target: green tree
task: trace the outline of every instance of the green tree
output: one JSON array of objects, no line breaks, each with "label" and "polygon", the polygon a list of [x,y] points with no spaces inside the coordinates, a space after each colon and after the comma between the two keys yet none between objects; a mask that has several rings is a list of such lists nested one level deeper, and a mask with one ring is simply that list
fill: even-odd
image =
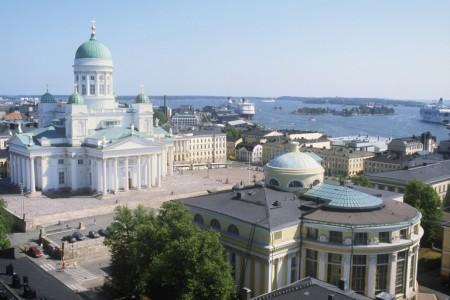
[{"label": "green tree", "polygon": [[153,118],[154,122],[157,119],[159,119],[159,125],[165,124],[168,121],[166,116],[163,111],[159,109],[155,109],[154,111]]},{"label": "green tree", "polygon": [[12,232],[13,222],[12,217],[5,211],[6,203],[3,199],[0,199],[0,249],[5,249],[10,247],[10,242],[8,237],[8,233]]},{"label": "green tree", "polygon": [[364,186],[365,187],[370,187],[374,185],[370,182],[370,181],[366,176],[358,175],[356,176],[351,177],[351,180],[354,185]]},{"label": "green tree", "polygon": [[227,138],[237,138],[241,137],[241,131],[237,129],[232,127],[227,127],[224,132],[226,133]]},{"label": "green tree", "polygon": [[442,216],[442,203],[436,191],[430,186],[418,180],[412,180],[407,184],[403,201],[418,209],[422,214],[422,219],[421,224],[424,230],[424,234],[421,241],[427,246],[437,239],[439,235]]},{"label": "green tree", "polygon": [[216,233],[201,229],[192,223],[192,216],[180,202],[165,202],[157,215],[140,208],[134,211],[123,207],[116,210],[115,220],[110,227],[110,233],[106,239],[105,244],[111,248],[112,258],[112,285],[119,294],[127,296],[132,295],[140,297],[148,297],[155,300],[162,299],[229,299],[233,296],[234,286],[230,271],[230,267],[225,259],[224,250]]}]

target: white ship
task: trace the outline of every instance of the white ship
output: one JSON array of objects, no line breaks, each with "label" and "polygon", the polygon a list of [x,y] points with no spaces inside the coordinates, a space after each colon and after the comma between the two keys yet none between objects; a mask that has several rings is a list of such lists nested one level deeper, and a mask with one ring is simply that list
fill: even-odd
[{"label": "white ship", "polygon": [[228,108],[243,117],[247,119],[253,119],[253,118],[255,114],[255,107],[254,103],[248,101],[247,99],[243,98],[236,100],[229,98],[228,103]]},{"label": "white ship", "polygon": [[441,98],[440,98],[437,104],[430,104],[425,106],[420,109],[420,114],[423,121],[434,123],[445,124],[450,124],[450,108],[445,106],[443,103],[443,99]]}]

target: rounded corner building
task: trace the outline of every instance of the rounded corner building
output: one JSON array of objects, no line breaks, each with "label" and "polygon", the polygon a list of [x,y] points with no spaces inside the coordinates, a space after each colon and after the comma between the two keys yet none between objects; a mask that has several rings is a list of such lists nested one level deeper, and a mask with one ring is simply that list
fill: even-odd
[{"label": "rounded corner building", "polygon": [[274,159],[265,166],[265,185],[259,185],[235,188],[228,191],[183,200],[192,213],[194,222],[202,227],[219,232],[238,288],[249,287],[253,296],[258,296],[287,285],[308,276],[333,284],[345,290],[351,289],[372,298],[382,292],[388,293],[396,298],[413,299],[418,291],[416,278],[419,246],[423,231],[420,225],[421,215],[416,209],[407,204],[394,199],[387,193],[379,195],[380,191],[362,187],[341,185],[324,182],[324,170],[314,157],[299,151],[296,144],[292,142],[289,152]]}]

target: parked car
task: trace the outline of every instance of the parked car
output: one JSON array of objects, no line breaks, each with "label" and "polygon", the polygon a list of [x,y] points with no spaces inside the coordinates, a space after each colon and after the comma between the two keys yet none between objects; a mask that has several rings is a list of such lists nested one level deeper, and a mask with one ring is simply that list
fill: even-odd
[{"label": "parked car", "polygon": [[102,229],[104,228],[100,229],[99,228],[98,233],[101,237],[102,236],[106,237],[109,233],[109,232],[108,228]]},{"label": "parked car", "polygon": [[27,254],[32,257],[36,258],[44,256],[43,255],[43,254],[40,249],[36,246],[32,246],[28,248]]},{"label": "parked car", "polygon": [[74,236],[70,235],[66,236],[65,235],[62,239],[62,241],[66,241],[70,243],[75,243],[77,240]]},{"label": "parked car", "polygon": [[89,231],[88,236],[89,238],[93,238],[94,239],[99,237],[100,235],[95,231]]},{"label": "parked car", "polygon": [[85,239],[84,235],[80,232],[77,231],[73,233],[72,236],[73,237],[78,241],[83,241]]}]

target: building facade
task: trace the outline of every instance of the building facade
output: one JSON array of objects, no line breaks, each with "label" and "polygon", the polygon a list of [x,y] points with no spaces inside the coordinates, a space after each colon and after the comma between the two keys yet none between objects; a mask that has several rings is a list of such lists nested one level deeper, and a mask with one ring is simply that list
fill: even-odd
[{"label": "building facade", "polygon": [[173,140],[174,150],[174,168],[194,169],[197,167],[209,167],[221,165],[224,166],[227,160],[227,153],[226,136],[224,133],[201,131],[188,134],[181,134],[174,136]]},{"label": "building facade", "polygon": [[236,146],[235,154],[236,160],[253,164],[261,164],[262,162],[262,156],[263,146],[260,144],[246,144],[242,143]]},{"label": "building facade", "polygon": [[372,298],[380,292],[386,292],[400,298],[413,299],[419,289],[416,280],[419,244],[423,231],[420,225],[421,214],[414,208],[402,202],[377,197],[343,186],[323,183],[324,169],[306,153],[302,153],[292,146],[291,151],[272,160],[265,168],[265,184],[259,183],[254,186],[235,186],[233,190],[182,200],[192,213],[194,222],[204,228],[218,232],[230,263],[237,288],[248,287],[256,296],[273,291],[307,276],[315,278],[336,286],[343,284],[345,289],[351,289]]},{"label": "building facade", "polygon": [[57,103],[52,95],[47,92],[42,96],[39,106],[39,128],[29,132],[15,135],[9,141],[9,158],[11,170],[11,182],[24,187],[25,191],[33,193],[37,190],[45,191],[55,191],[60,190],[73,192],[87,191],[105,194],[109,192],[127,191],[131,188],[149,188],[160,185],[163,177],[173,172],[173,146],[170,138],[156,134],[162,130],[153,127],[153,106],[142,91],[128,108],[120,107],[114,96],[113,63],[110,50],[96,39],[95,25],[93,25],[90,39],[78,47],[75,56],[73,70],[75,90],[66,104]]},{"label": "building facade", "polygon": [[448,221],[443,224],[443,238],[442,251],[441,266],[440,274],[442,278],[448,282],[450,282],[450,221]]}]

